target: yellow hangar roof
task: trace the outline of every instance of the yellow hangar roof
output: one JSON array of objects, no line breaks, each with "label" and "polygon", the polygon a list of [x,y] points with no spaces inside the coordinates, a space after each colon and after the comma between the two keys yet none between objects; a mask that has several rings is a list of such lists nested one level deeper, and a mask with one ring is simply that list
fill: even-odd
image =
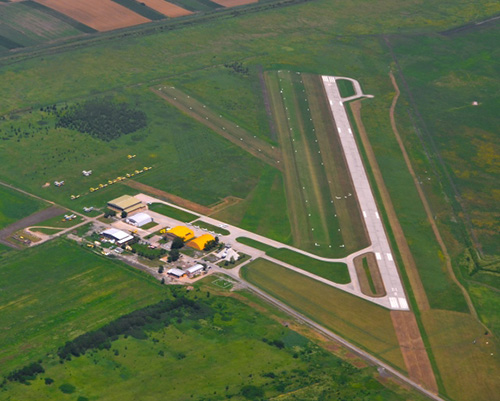
[{"label": "yellow hangar roof", "polygon": [[134,197],[128,195],[124,195],[109,202],[108,201],[108,205],[122,210],[126,210],[132,208],[136,206],[141,205],[141,201]]},{"label": "yellow hangar roof", "polygon": [[208,242],[215,240],[215,239],[212,235],[208,234],[204,234],[199,237],[194,239],[187,243],[187,246],[189,246],[195,249],[199,250],[203,250]]},{"label": "yellow hangar roof", "polygon": [[167,231],[167,233],[172,234],[176,236],[184,239],[184,241],[188,241],[194,237],[194,232],[190,229],[188,227],[182,226],[177,226]]}]

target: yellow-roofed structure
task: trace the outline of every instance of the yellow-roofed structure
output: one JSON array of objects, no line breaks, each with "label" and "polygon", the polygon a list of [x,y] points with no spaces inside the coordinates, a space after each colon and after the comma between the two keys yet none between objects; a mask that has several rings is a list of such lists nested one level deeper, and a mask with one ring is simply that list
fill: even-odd
[{"label": "yellow-roofed structure", "polygon": [[204,250],[206,244],[211,241],[215,240],[215,239],[212,235],[208,234],[204,234],[192,240],[186,244],[186,245],[198,250]]},{"label": "yellow-roofed structure", "polygon": [[194,238],[194,232],[190,229],[188,227],[182,226],[177,226],[167,231],[167,234],[173,235],[183,239],[184,241],[188,241]]},{"label": "yellow-roofed structure", "polygon": [[124,195],[109,202],[108,203],[108,208],[117,212],[122,212],[131,213],[141,209],[145,208],[145,206],[141,201],[134,197],[128,195]]}]

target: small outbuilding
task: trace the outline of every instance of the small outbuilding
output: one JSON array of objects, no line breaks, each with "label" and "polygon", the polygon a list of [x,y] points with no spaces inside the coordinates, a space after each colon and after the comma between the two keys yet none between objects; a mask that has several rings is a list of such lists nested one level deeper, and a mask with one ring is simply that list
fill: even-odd
[{"label": "small outbuilding", "polygon": [[120,245],[124,244],[133,239],[133,236],[125,232],[115,228],[111,228],[101,232],[101,236],[102,235],[107,238],[113,240],[119,245]]},{"label": "small outbuilding", "polygon": [[191,247],[197,250],[204,250],[206,244],[211,241],[214,241],[215,239],[212,235],[208,234],[204,234],[192,240],[186,244],[186,245]]},{"label": "small outbuilding", "polygon": [[185,241],[188,241],[194,238],[194,234],[193,230],[189,229],[188,227],[182,226],[177,226],[167,231],[167,235],[173,236],[181,238]]},{"label": "small outbuilding", "polygon": [[153,222],[153,218],[149,215],[147,213],[141,212],[129,217],[128,217],[126,221],[130,224],[131,224],[137,227],[141,227],[149,223]]},{"label": "small outbuilding", "polygon": [[171,268],[173,269],[169,269],[167,272],[168,275],[178,278],[181,278],[185,276],[186,274],[186,272],[184,270],[176,268]]},{"label": "small outbuilding", "polygon": [[191,278],[195,277],[199,275],[203,272],[204,268],[204,266],[200,264],[197,264],[185,270],[189,278]]}]

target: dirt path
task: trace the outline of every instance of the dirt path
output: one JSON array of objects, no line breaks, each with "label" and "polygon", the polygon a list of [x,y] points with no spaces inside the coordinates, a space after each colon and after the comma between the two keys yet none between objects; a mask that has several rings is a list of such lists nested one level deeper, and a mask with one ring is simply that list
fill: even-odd
[{"label": "dirt path", "polygon": [[419,310],[426,310],[430,309],[429,303],[423,286],[419,276],[417,267],[410,250],[403,231],[398,219],[388,191],[386,187],[380,170],[361,118],[361,101],[355,101],[350,104],[356,124],[358,128],[361,139],[378,188],[400,253],[410,281],[411,286],[415,296]]},{"label": "dirt path", "polygon": [[406,367],[410,378],[423,386],[429,390],[438,393],[438,387],[430,361],[426,350],[413,312],[401,311],[391,311],[391,317],[395,330]]},{"label": "dirt path", "polygon": [[390,72],[389,75],[396,92],[396,94],[391,105],[390,114],[391,125],[395,136],[399,145],[408,169],[413,179],[414,183],[426,212],[427,217],[437,241],[445,258],[446,267],[449,275],[462,292],[467,303],[471,314],[473,316],[478,320],[478,316],[468,293],[456,277],[452,266],[450,257],[445,244],[440,234],[438,227],[434,220],[432,211],[425,195],[413,168],[409,157],[407,153],[403,142],[397,128],[394,115],[395,107],[400,94],[399,88],[392,72]]},{"label": "dirt path", "polygon": [[204,215],[208,215],[212,213],[212,209],[208,207],[201,205],[178,196],[158,189],[142,183],[132,180],[124,180],[123,184],[135,189],[148,193],[152,195],[173,203],[177,205]]}]

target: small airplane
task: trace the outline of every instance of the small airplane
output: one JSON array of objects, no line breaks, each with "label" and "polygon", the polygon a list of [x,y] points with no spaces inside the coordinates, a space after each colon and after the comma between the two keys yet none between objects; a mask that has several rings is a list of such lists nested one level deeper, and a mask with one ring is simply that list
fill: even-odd
[{"label": "small airplane", "polygon": [[82,173],[84,176],[90,176],[92,174],[92,170],[87,170],[89,171],[83,170]]},{"label": "small airplane", "polygon": [[64,185],[65,183],[65,181],[54,181],[54,185],[58,187],[60,187]]}]

